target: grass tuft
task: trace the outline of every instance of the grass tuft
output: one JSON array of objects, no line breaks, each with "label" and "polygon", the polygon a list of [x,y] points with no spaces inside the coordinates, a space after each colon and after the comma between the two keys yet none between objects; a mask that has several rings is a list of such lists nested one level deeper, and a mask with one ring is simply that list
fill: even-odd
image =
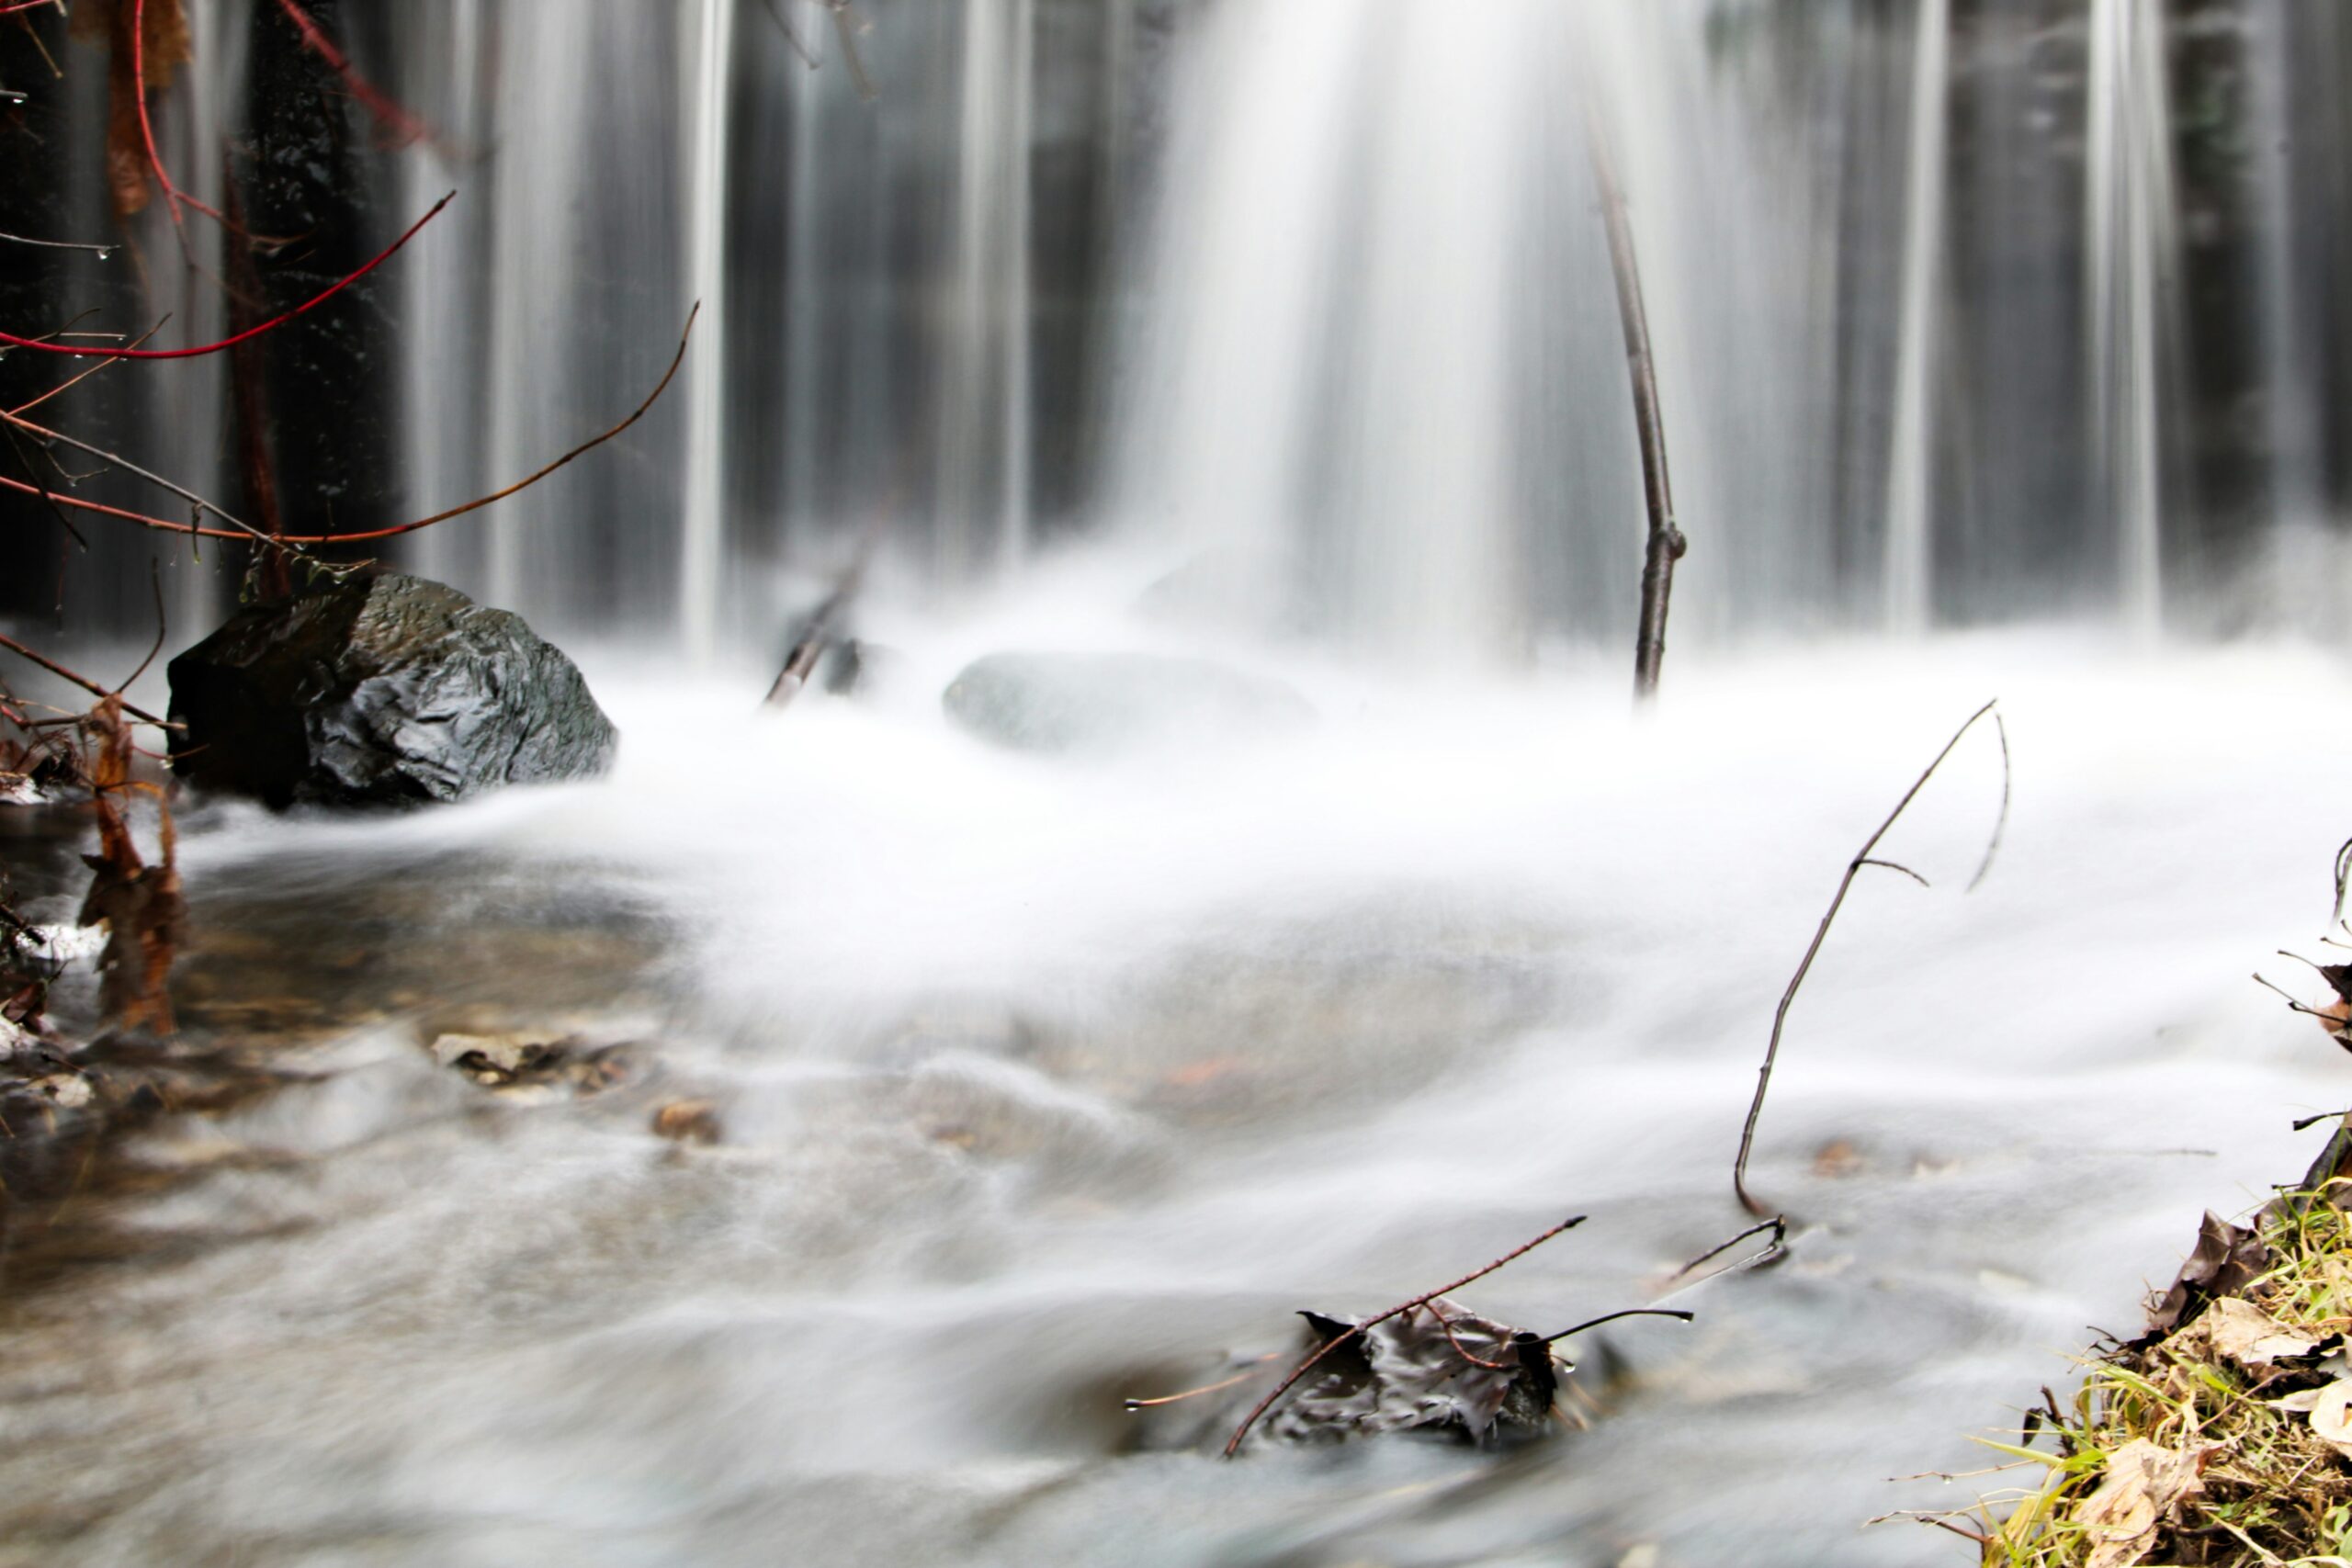
[{"label": "grass tuft", "polygon": [[2210,1305],[2175,1330],[2110,1349],[2091,1360],[2070,1412],[2051,1406],[2027,1418],[2024,1445],[1987,1444],[2011,1458],[2039,1461],[2048,1472],[2040,1488],[1989,1496],[1980,1506],[1985,1568],[2122,1568],[2140,1562],[2184,1565],[2290,1564],[2295,1568],[2352,1568],[2352,1458],[2315,1429],[2308,1408],[2315,1393],[2352,1375],[2352,1217],[2327,1201],[2292,1194],[2267,1207],[2256,1224],[2271,1254],[2267,1269],[2234,1294],[2312,1348],[2269,1362],[2225,1354],[2214,1344],[2220,1315]]}]

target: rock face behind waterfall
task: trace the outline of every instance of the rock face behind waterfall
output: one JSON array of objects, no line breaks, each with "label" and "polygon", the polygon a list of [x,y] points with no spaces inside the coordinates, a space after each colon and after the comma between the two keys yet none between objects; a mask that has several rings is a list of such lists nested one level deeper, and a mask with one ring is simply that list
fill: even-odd
[{"label": "rock face behind waterfall", "polygon": [[170,664],[171,718],[187,726],[172,739],[174,770],[198,785],[286,805],[400,806],[455,800],[502,785],[594,776],[609,765],[618,737],[571,661],[511,612],[481,606],[450,587],[414,577],[382,571],[247,607]]},{"label": "rock face behind waterfall", "polygon": [[1013,749],[1038,752],[1106,754],[1199,739],[1238,738],[1293,730],[1312,721],[1313,710],[1302,696],[1283,682],[1201,660],[1137,653],[1004,653],[988,655],[963,669],[943,695],[944,708],[954,720],[978,736]]}]

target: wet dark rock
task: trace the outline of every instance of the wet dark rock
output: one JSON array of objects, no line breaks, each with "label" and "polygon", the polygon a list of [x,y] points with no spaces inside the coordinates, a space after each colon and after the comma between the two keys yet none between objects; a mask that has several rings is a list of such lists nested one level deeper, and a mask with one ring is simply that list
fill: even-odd
[{"label": "wet dark rock", "polygon": [[510,612],[481,606],[445,584],[386,571],[353,577],[284,599],[251,605],[170,664],[171,716],[187,727],[173,739],[175,770],[198,786],[287,805],[392,806],[453,801],[505,784],[593,777],[608,767],[618,738],[571,661]]},{"label": "wet dark rock", "polygon": [[988,655],[967,666],[944,693],[943,705],[949,716],[975,735],[1014,750],[1047,753],[1107,753],[1184,739],[1270,734],[1302,727],[1315,716],[1310,705],[1286,683],[1203,660],[1138,653],[1005,653]]}]

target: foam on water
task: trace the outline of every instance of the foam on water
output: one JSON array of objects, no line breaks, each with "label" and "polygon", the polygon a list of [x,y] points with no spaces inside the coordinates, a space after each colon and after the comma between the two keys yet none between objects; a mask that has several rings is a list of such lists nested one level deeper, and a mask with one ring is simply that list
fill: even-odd
[{"label": "foam on water", "polygon": [[[1656,714],[1629,716],[1616,662],[1496,683],[1371,679],[1290,650],[1219,642],[1214,656],[1293,681],[1321,712],[1302,734],[1080,763],[1001,752],[949,726],[935,694],[970,655],[1010,645],[1198,650],[1115,612],[1132,561],[1066,559],[958,620],[876,608],[876,692],[757,715],[760,671],[687,680],[616,648],[587,661],[628,739],[615,777],[386,822],[199,817],[185,859],[200,912],[335,883],[502,890],[424,918],[460,932],[536,908],[627,904],[662,934],[649,1056],[667,1086],[719,1100],[729,1143],[681,1154],[598,1104],[505,1105],[433,1066],[413,1036],[450,998],[548,1008],[549,977],[491,959],[334,1048],[332,1076],[230,1120],[227,1138],[300,1155],[283,1169],[223,1169],[139,1213],[158,1234],[246,1236],[29,1303],[0,1407],[10,1492],[138,1493],[95,1525],[87,1560],[729,1562],[1438,1562],[1480,1554],[1601,1562],[1657,1539],[1672,1562],[1915,1563],[1947,1560],[1939,1540],[1859,1521],[1957,1494],[1883,1476],[1976,1467],[1967,1435],[2001,1428],[2098,1325],[2129,1328],[2143,1284],[2169,1275],[2202,1208],[2242,1209],[2309,1157],[2288,1120],[2339,1104],[2345,1071],[2332,1046],[2243,977],[2279,945],[2316,949],[2352,743],[2325,720],[2352,690],[2340,656],[2295,645],[2127,655],[2064,630],[1679,660]],[[1374,1308],[1476,1265],[1570,1211],[1592,1223],[1472,1292],[1505,1318],[1554,1325],[1638,1299],[1655,1274],[1738,1227],[1726,1169],[1774,1002],[1848,857],[1961,718],[1997,694],[2016,752],[2015,809],[1993,874],[1965,895],[2001,792],[1994,735],[1963,746],[1883,849],[1932,881],[1865,880],[1796,1006],[1755,1179],[1801,1219],[1793,1260],[1701,1292],[1699,1325],[1619,1332],[1636,1375],[1602,1428],[1506,1462],[1402,1442],[1332,1457],[1122,1454],[1118,1394],[1163,1393],[1226,1351],[1273,1349],[1294,1307]]]}]

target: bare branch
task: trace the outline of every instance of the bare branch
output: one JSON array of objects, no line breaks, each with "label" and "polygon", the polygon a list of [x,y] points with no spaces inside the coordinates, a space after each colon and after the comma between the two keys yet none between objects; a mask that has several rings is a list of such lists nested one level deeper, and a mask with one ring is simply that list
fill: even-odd
[{"label": "bare branch", "polygon": [[1791,1006],[1815,960],[1859,872],[1871,863],[1871,853],[1944,761],[1973,727],[1996,706],[1997,699],[1978,709],[1952,735],[1848,865],[1827,909],[1778,1005],[1766,1055],[1758,1073],[1758,1083],[1745,1122],[1734,1170],[1735,1193],[1745,1209],[1760,1219],[1771,1213],[1753,1198],[1745,1184],[1745,1173]]}]

